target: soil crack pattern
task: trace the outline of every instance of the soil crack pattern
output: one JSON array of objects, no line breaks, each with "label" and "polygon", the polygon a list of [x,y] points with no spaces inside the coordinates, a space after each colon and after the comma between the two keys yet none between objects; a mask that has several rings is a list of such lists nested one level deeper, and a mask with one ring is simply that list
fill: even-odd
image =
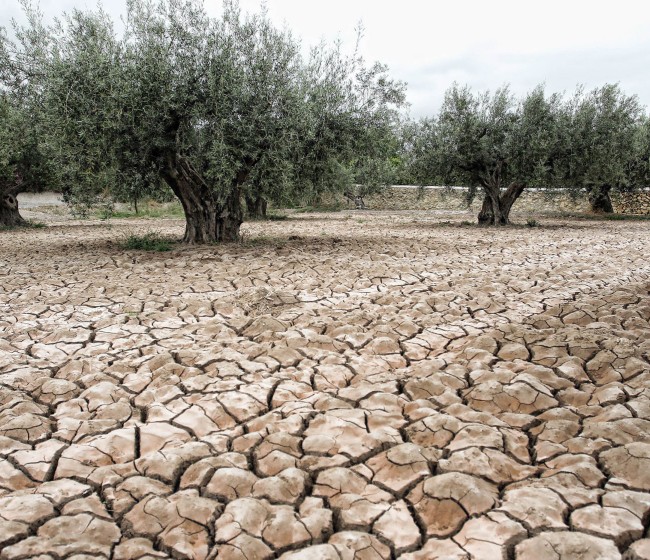
[{"label": "soil crack pattern", "polygon": [[[167,254],[118,249],[118,236],[148,229],[147,220],[115,220],[110,227],[87,221],[52,222],[48,228],[0,232],[0,560],[152,560],[169,558],[203,560],[470,560],[599,559],[650,560],[650,229],[642,222],[595,222],[545,218],[543,227],[488,229],[456,226],[457,214],[367,212],[296,214],[280,222],[244,224],[246,242],[204,247],[176,247]],[[155,223],[161,235],[182,235],[182,222],[161,219]]]}]

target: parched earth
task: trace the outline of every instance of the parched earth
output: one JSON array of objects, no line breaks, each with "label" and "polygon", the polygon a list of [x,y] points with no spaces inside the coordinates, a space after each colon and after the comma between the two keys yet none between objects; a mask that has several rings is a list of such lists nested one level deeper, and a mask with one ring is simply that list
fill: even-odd
[{"label": "parched earth", "polygon": [[152,229],[179,236],[183,229],[179,221],[54,222],[47,228],[0,234],[0,560],[212,558],[220,560],[547,559],[650,559],[650,222],[557,221],[543,218],[544,227],[495,230],[460,226],[461,215],[344,212],[293,216],[290,220],[244,225],[244,243],[150,253],[121,250],[118,243],[128,232]]}]

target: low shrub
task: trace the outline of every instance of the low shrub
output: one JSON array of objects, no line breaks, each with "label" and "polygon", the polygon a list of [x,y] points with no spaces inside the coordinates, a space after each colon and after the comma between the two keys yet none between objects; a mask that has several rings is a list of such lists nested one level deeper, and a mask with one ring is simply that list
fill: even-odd
[{"label": "low shrub", "polygon": [[170,251],[173,245],[171,241],[165,238],[158,232],[149,232],[142,235],[130,234],[121,244],[121,248],[128,250],[136,250],[161,252]]}]

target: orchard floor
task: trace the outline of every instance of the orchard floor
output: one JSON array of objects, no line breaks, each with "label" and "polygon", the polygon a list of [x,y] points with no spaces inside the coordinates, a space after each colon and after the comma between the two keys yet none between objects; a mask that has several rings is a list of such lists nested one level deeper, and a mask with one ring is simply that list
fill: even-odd
[{"label": "orchard floor", "polygon": [[203,247],[177,247],[166,253],[124,251],[118,244],[131,232],[182,235],[180,220],[49,221],[47,228],[0,232],[0,559],[74,560],[183,558],[316,560],[547,559],[650,559],[650,222],[541,219],[541,228],[482,229],[461,224],[469,215],[419,212],[343,212],[328,214],[297,214],[286,220],[245,224],[243,243]]}]

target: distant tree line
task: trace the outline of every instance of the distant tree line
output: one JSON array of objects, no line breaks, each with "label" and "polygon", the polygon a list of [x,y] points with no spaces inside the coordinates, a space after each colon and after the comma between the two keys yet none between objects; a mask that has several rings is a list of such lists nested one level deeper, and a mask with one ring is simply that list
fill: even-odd
[{"label": "distant tree line", "polygon": [[319,44],[304,56],[300,42],[289,32],[275,28],[265,14],[243,15],[235,1],[226,2],[221,18],[208,17],[200,0],[129,0],[124,32],[118,34],[104,11],[73,11],[47,26],[39,12],[25,3],[26,25],[14,28],[15,40],[0,29],[0,226],[22,225],[16,195],[23,191],[60,190],[72,203],[92,205],[100,196],[130,202],[170,193],[180,201],[186,218],[185,243],[201,243],[236,239],[245,214],[264,215],[268,204],[317,203],[328,192],[340,192],[353,199],[392,183],[467,185],[471,197],[483,193],[479,223],[508,224],[511,208],[526,187],[561,187],[587,190],[594,211],[612,211],[609,193],[650,184],[650,123],[636,97],[626,95],[614,84],[588,92],[579,89],[573,96],[547,95],[541,86],[518,100],[507,89],[477,93],[455,84],[447,91],[439,114],[413,122],[405,116],[405,84],[391,78],[385,65],[366,63],[357,51],[346,55],[338,45]]},{"label": "distant tree line", "polygon": [[580,88],[568,98],[556,93],[547,95],[541,85],[519,100],[505,87],[492,92],[473,93],[468,87],[453,86],[446,92],[441,109],[436,116],[409,123],[402,130],[402,178],[417,184],[455,185],[468,187],[470,196],[482,191],[483,203],[478,219],[481,224],[507,225],[513,204],[527,187],[562,188],[586,191],[593,212],[613,212],[610,194],[612,190],[624,191],[650,185],[650,122],[636,96],[628,96],[616,85],[608,84],[588,92]]}]

